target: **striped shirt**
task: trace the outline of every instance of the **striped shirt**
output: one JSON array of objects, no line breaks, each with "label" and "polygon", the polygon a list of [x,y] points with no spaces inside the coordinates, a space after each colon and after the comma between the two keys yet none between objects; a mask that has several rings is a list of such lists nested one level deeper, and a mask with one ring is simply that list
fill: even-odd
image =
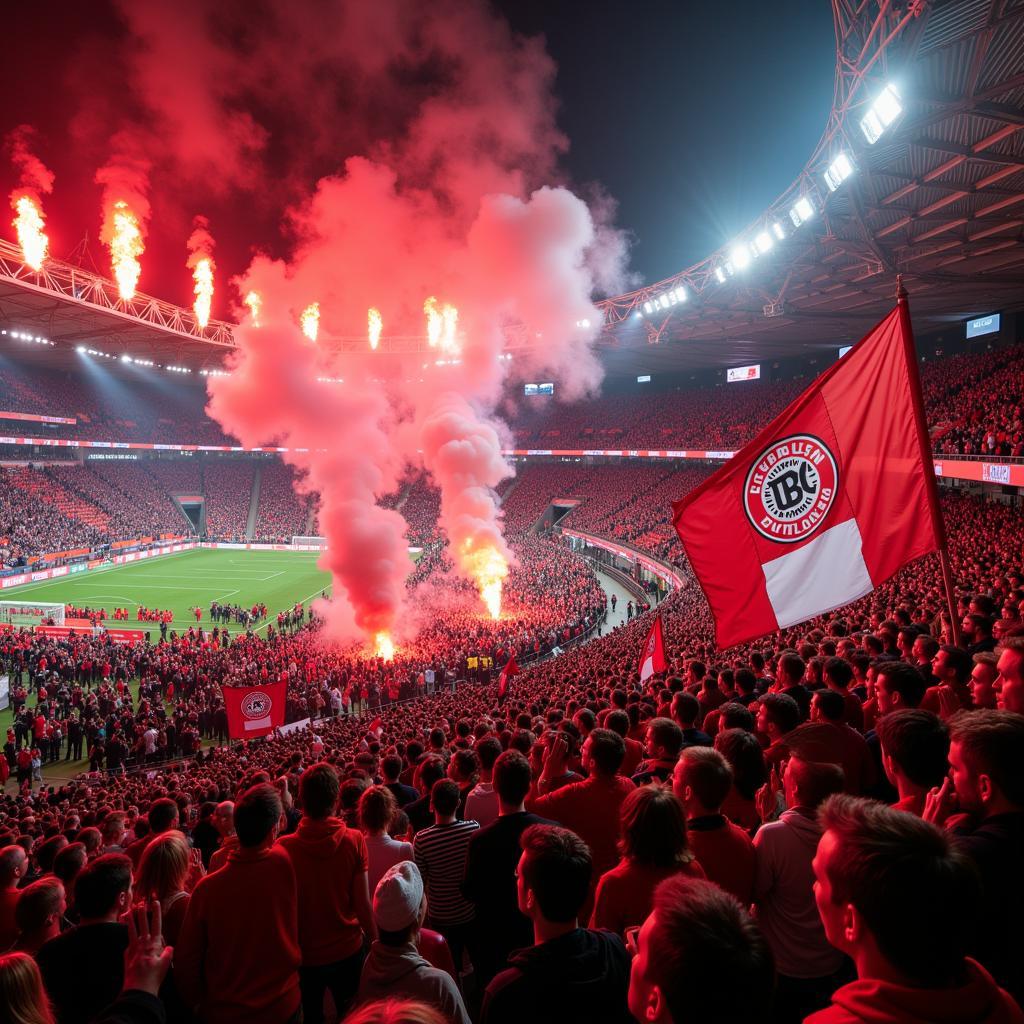
[{"label": "striped shirt", "polygon": [[414,860],[423,877],[427,899],[429,920],[432,924],[451,925],[468,923],[474,918],[475,906],[462,896],[460,889],[464,874],[469,841],[479,827],[477,821],[456,821],[449,824],[435,824],[416,833],[413,844]]}]

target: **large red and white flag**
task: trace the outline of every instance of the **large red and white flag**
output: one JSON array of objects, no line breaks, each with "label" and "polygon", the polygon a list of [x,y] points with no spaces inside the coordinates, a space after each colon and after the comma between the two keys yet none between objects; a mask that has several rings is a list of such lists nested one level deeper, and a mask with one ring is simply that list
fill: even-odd
[{"label": "large red and white flag", "polygon": [[667,671],[668,666],[665,651],[662,622],[660,614],[656,615],[641,653],[638,668],[641,682],[645,681],[654,674]]},{"label": "large red and white flag", "polygon": [[909,562],[940,548],[942,528],[921,402],[907,305],[904,301],[845,356],[824,373],[749,444],[701,486],[673,504],[674,524],[715,618],[717,646],[723,649],[800,623],[866,595]]},{"label": "large red and white flag", "polygon": [[282,681],[249,686],[221,686],[228,718],[229,736],[233,739],[248,739],[262,737],[285,724],[286,698],[286,684]]}]

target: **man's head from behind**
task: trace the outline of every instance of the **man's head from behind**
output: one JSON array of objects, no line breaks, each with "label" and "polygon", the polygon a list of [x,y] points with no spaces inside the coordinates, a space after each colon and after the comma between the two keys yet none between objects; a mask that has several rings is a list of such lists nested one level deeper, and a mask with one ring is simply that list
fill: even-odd
[{"label": "man's head from behind", "polygon": [[75,908],[83,921],[116,919],[131,906],[132,890],[132,861],[124,854],[106,854],[89,863],[78,875],[75,882]]},{"label": "man's head from behind", "polygon": [[283,808],[280,796],[276,788],[268,783],[260,783],[246,790],[234,806],[234,827],[241,848],[255,849],[274,837],[279,826]]},{"label": "man's head from behind", "polygon": [[861,965],[882,960],[914,987],[945,987],[962,975],[963,962],[980,896],[980,883],[969,863],[943,832],[916,816],[892,809],[880,803],[840,794],[830,798],[819,811],[823,832],[813,864],[815,898],[828,941]]},{"label": "man's head from behind", "polygon": [[495,762],[493,774],[493,784],[502,807],[517,808],[522,805],[529,791],[532,779],[532,770],[527,758],[516,750],[508,750],[501,754]]},{"label": "man's head from behind", "polygon": [[332,816],[337,806],[340,790],[340,783],[335,767],[322,761],[307,768],[300,777],[299,792],[303,813],[312,820],[322,820]]},{"label": "man's head from behind", "polygon": [[733,771],[725,757],[719,751],[706,747],[692,747],[685,749],[675,767],[672,784],[675,795],[683,806],[688,817],[694,817],[717,814],[731,789],[733,781]]},{"label": "man's head from behind", "polygon": [[678,1024],[714,1021],[718,1024],[738,1024],[767,1018],[774,981],[773,956],[757,925],[734,898],[706,880],[677,876],[660,883],[655,893],[653,910],[636,936],[628,999],[630,1012],[641,1024]]},{"label": "man's head from behind", "polygon": [[169,798],[160,798],[151,805],[147,817],[151,832],[156,835],[177,827],[179,819],[179,809],[177,803]]},{"label": "man's head from behind", "polygon": [[1001,710],[977,710],[958,714],[951,720],[949,760],[953,782],[961,810],[985,816],[1024,809],[1024,716]]},{"label": "man's head from behind", "polygon": [[520,911],[532,920],[542,920],[556,924],[571,924],[575,921],[588,895],[592,871],[592,858],[586,843],[570,830],[550,825],[533,825],[525,830],[520,840],[522,852],[517,869],[518,906]]}]

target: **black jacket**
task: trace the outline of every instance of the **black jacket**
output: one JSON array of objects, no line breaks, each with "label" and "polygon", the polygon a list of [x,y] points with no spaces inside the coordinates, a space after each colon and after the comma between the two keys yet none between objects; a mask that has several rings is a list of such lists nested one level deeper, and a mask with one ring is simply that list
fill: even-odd
[{"label": "black jacket", "polygon": [[584,1021],[588,1024],[631,1024],[627,1003],[631,962],[622,940],[612,932],[578,928],[557,939],[513,953],[510,959],[511,966],[496,976],[486,989],[480,1024],[566,1024],[573,1021]]}]

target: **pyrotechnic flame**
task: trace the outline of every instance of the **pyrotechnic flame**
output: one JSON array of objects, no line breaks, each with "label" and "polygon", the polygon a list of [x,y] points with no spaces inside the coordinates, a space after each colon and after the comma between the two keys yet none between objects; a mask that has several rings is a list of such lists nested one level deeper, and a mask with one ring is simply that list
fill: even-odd
[{"label": "pyrotechnic flame", "polygon": [[383,323],[380,311],[372,306],[368,311],[367,318],[368,340],[372,350],[376,350],[378,346],[383,327]]},{"label": "pyrotechnic flame", "polygon": [[435,297],[431,296],[426,299],[423,307],[426,320],[428,342],[431,347],[436,347],[441,339],[443,325],[441,313],[438,309]]},{"label": "pyrotechnic flame", "polygon": [[385,632],[378,632],[375,637],[375,656],[382,658],[386,661],[393,661],[395,650],[394,644],[389,635]]},{"label": "pyrotechnic flame", "polygon": [[128,300],[134,297],[141,270],[139,259],[144,250],[142,235],[138,219],[124,201],[117,201],[113,208],[113,229],[110,246],[113,273],[118,283],[121,299]]},{"label": "pyrotechnic flame", "polygon": [[262,297],[257,291],[250,291],[245,297],[244,302],[249,308],[252,324],[255,328],[260,326],[260,321],[259,317],[262,304]]},{"label": "pyrotechnic flame", "polygon": [[318,334],[318,329],[320,317],[320,310],[319,303],[314,302],[307,307],[301,314],[300,321],[303,333],[311,341],[316,342]]},{"label": "pyrotechnic flame", "polygon": [[460,351],[457,337],[458,311],[454,306],[447,304],[442,308],[443,329],[441,347],[447,354],[456,354]]},{"label": "pyrotechnic flame", "polygon": [[196,264],[193,271],[195,302],[193,307],[197,322],[202,328],[206,328],[209,321],[214,288],[213,279],[213,261],[208,257],[202,257]]},{"label": "pyrotechnic flame", "polygon": [[500,619],[503,583],[508,574],[508,563],[500,551],[489,546],[474,551],[472,539],[467,539],[463,546],[461,561],[466,572],[474,581],[493,620]]},{"label": "pyrotechnic flame", "polygon": [[13,221],[25,263],[34,270],[39,271],[46,257],[49,240],[44,231],[44,220],[40,206],[30,196],[22,195],[12,204],[18,215]]}]

